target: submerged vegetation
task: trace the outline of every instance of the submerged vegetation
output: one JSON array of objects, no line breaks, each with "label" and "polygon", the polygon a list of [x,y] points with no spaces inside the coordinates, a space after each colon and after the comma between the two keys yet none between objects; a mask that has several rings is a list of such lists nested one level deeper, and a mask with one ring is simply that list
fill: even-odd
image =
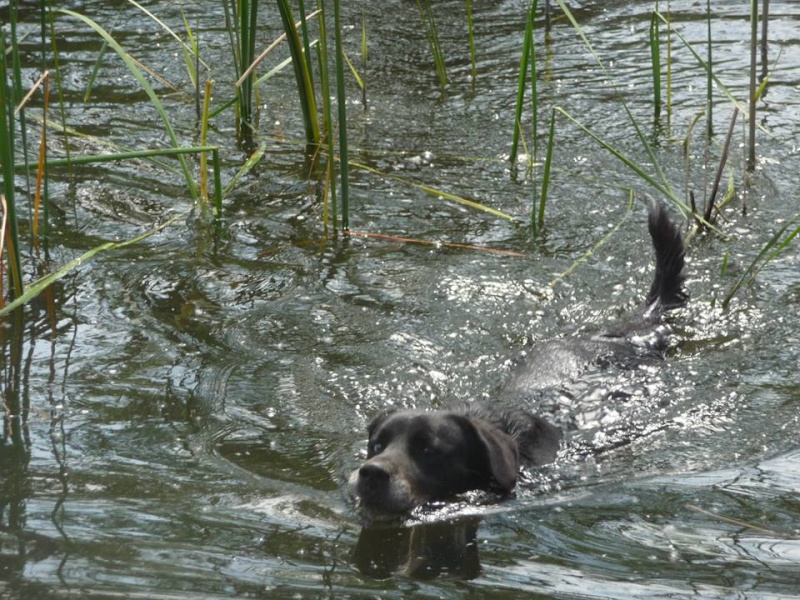
[{"label": "submerged vegetation", "polygon": [[[350,169],[359,169],[415,186],[435,196],[508,220],[515,217],[459,194],[438,189],[434,182],[418,183],[351,159],[348,138],[348,80],[355,80],[367,109],[367,39],[374,33],[362,12],[360,31],[361,62],[351,60],[359,48],[349,46],[339,0],[317,0],[314,6],[282,0],[276,2],[282,34],[263,50],[258,45],[263,14],[274,5],[251,0],[223,0],[230,55],[237,79],[231,87],[221,86],[225,68],[204,62],[204,37],[192,24],[192,14],[184,14],[182,31],[173,30],[154,13],[132,0],[129,4],[169,34],[186,67],[196,108],[198,137],[191,131],[177,131],[164,97],[165,79],[136,58],[136,48],[129,48],[114,35],[114,23],[100,23],[73,9],[56,9],[46,2],[26,14],[27,21],[43,23],[38,43],[40,80],[28,90],[24,86],[23,42],[29,56],[32,43],[19,33],[19,0],[13,0],[2,10],[3,28],[0,68],[0,161],[2,165],[2,280],[0,315],[33,299],[52,283],[98,253],[138,241],[194,214],[194,223],[216,224],[224,215],[226,197],[250,170],[263,165],[269,136],[258,117],[265,81],[283,69],[293,69],[304,138],[305,175],[315,187],[325,237],[350,232]],[[519,57],[518,85],[514,110],[503,116],[513,131],[509,153],[514,178],[520,165],[529,179],[532,202],[529,221],[532,235],[537,236],[545,227],[551,179],[558,174],[558,139],[563,127],[577,127],[590,141],[631,170],[644,185],[672,203],[701,230],[713,230],[720,211],[748,181],[756,163],[757,101],[770,78],[766,52],[768,1],[761,8],[761,62],[758,58],[759,4],[751,0],[752,41],[749,98],[739,99],[716,74],[712,51],[713,14],[710,0],[706,4],[708,37],[705,52],[685,39],[672,22],[669,3],[655,2],[643,44],[650,45],[653,125],[640,122],[631,111],[620,79],[563,0],[532,0],[526,15],[521,15]],[[130,240],[102,242],[66,264],[56,265],[49,259],[48,246],[60,241],[49,233],[48,177],[53,170],[89,163],[115,163],[147,160],[153,167],[182,178],[192,205]],[[165,148],[116,147],[108,153],[79,153],[74,140],[86,139],[65,121],[63,81],[59,66],[60,28],[68,20],[94,32],[102,43],[85,95],[103,78],[97,71],[106,54],[114,53],[123,63],[162,122]],[[541,61],[548,44],[559,43],[550,36],[551,10],[569,24],[608,81],[616,103],[628,117],[624,126],[633,133],[641,150],[635,157],[594,131],[592,126],[557,102],[540,99]],[[692,57],[694,66],[705,78],[705,98],[698,97],[699,111],[682,133],[673,120],[672,75],[676,46]],[[418,0],[419,18],[430,48],[432,68],[444,95],[450,80],[434,2]],[[716,152],[714,181],[702,191],[704,206],[698,208],[688,174],[696,122],[705,119],[702,169],[710,169]],[[722,300],[725,306],[742,285],[779,254],[800,231],[792,220],[780,230]],[[209,141],[211,121],[235,123],[237,148],[247,154],[225,183],[222,165],[235,162],[235,157],[223,156],[225,141]],[[682,193],[661,167],[655,144],[678,139],[674,152],[684,152],[687,175]],[[728,160],[738,116],[748,122],[746,167],[736,176]],[[715,93],[726,97],[733,115],[721,147],[713,133],[712,107]],[[466,1],[465,19],[472,87],[483,85],[477,68],[476,31],[472,2]],[[264,60],[281,44],[287,45],[290,56],[267,71]],[[729,181],[723,200],[717,199],[723,181]],[[540,121],[546,125],[547,137],[540,141]]]}]

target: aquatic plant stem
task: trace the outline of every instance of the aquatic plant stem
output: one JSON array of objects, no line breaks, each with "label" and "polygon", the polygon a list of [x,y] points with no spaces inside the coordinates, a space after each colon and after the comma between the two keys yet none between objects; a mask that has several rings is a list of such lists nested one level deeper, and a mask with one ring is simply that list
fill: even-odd
[{"label": "aquatic plant stem", "polygon": [[532,213],[532,224],[534,233],[538,232],[544,225],[544,216],[551,173],[554,144],[555,122],[556,112],[554,108],[551,114],[548,141],[544,166],[541,193],[538,205],[538,216]]},{"label": "aquatic plant stem", "polygon": [[533,0],[532,4],[528,12],[528,16],[523,41],[522,52],[520,63],[518,82],[515,109],[515,117],[510,154],[509,159],[512,164],[516,164],[518,155],[518,148],[521,136],[521,125],[525,94],[525,85],[528,69],[528,64],[531,59],[531,49],[533,45],[533,32],[535,11],[537,0]]},{"label": "aquatic plant stem", "polygon": [[712,219],[712,213],[716,197],[724,168],[729,154],[730,144],[739,112],[738,108],[734,107],[729,127],[722,150],[720,161],[704,213],[704,219],[706,223],[710,223]]},{"label": "aquatic plant stem", "polygon": [[659,24],[659,20],[655,11],[651,16],[649,36],[652,70],[653,86],[654,108],[654,116],[657,119],[661,111],[661,78]]},{"label": "aquatic plant stem", "polygon": [[426,33],[434,63],[434,65],[439,81],[442,91],[446,88],[448,81],[444,57],[442,52],[435,20],[430,0],[417,0],[421,18],[425,24],[426,28]]},{"label": "aquatic plant stem", "polygon": [[323,121],[325,132],[324,136],[327,147],[327,158],[325,178],[325,187],[323,195],[323,227],[326,233],[330,224],[335,233],[338,227],[336,179],[336,167],[334,133],[335,128],[332,117],[331,106],[330,81],[328,66],[328,40],[326,15],[323,0],[317,0],[317,4],[319,16],[319,28],[320,42],[318,46],[318,54],[323,106]]},{"label": "aquatic plant stem", "polygon": [[[141,87],[145,92],[161,118],[174,150],[179,149],[181,145],[163,106],[152,86],[143,75],[136,62],[108,32],[93,20],[77,12],[67,9],[60,9],[59,12],[80,20],[96,31],[118,54]],[[192,176],[190,167],[182,153],[176,153],[190,194],[194,201],[198,201],[199,195],[197,185]]]},{"label": "aquatic plant stem", "polygon": [[747,170],[752,172],[755,168],[756,160],[755,145],[756,147],[756,107],[757,95],[756,91],[757,87],[756,82],[757,76],[756,71],[757,67],[758,33],[758,0],[750,0],[751,10],[750,18],[751,22],[750,58],[749,113],[748,117],[749,119]]},{"label": "aquatic plant stem", "polygon": [[[3,217],[5,221],[4,234],[6,254],[10,283],[9,293],[12,300],[18,297],[23,293],[21,260],[19,248],[19,238],[16,213],[14,168],[15,142],[14,130],[15,126],[15,108],[13,88],[9,84],[6,62],[7,52],[4,34],[0,34],[0,162],[2,163],[3,189],[0,193],[4,195],[3,207]],[[15,40],[12,35],[11,43],[15,44]]]},{"label": "aquatic plant stem", "polygon": [[320,140],[320,134],[316,104],[316,97],[312,77],[310,63],[310,57],[306,55],[292,15],[289,0],[278,0],[278,5],[284,30],[291,54],[304,123],[307,147],[306,151],[310,154],[316,153],[318,144]]},{"label": "aquatic plant stem", "polygon": [[707,0],[707,62],[708,66],[707,73],[707,93],[706,124],[707,122],[706,132],[707,138],[710,140],[713,135],[713,81],[712,77],[713,67],[712,38],[711,15],[710,0]]},{"label": "aquatic plant stem", "polygon": [[344,80],[344,56],[342,39],[343,31],[341,23],[340,0],[334,0],[334,17],[336,64],[337,97],[339,144],[341,200],[341,217],[342,229],[346,231],[349,229],[349,158],[347,140],[347,121],[346,98]]},{"label": "aquatic plant stem", "polygon": [[92,258],[99,253],[113,249],[117,249],[137,243],[168,227],[177,221],[186,218],[189,214],[191,209],[176,214],[158,225],[136,237],[122,242],[106,242],[86,252],[79,257],[67,263],[55,271],[33,282],[26,290],[7,305],[0,309],[0,317],[25,304],[46,290],[49,286]]}]

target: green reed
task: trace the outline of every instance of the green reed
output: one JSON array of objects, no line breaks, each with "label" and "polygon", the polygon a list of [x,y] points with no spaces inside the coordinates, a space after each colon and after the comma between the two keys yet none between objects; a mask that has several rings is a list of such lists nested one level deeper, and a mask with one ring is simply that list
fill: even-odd
[{"label": "green reed", "polygon": [[800,219],[799,213],[785,223],[778,230],[762,248],[759,253],[752,261],[732,286],[721,302],[721,307],[726,308],[740,288],[753,282],[760,271],[790,247],[791,242],[800,234],[800,227],[794,227]]},{"label": "green reed", "polygon": [[326,13],[323,0],[317,0],[317,5],[319,12],[319,21],[320,43],[318,47],[318,57],[320,77],[321,93],[323,104],[323,121],[325,132],[324,138],[327,150],[326,179],[325,192],[323,196],[323,226],[326,233],[328,232],[329,222],[335,232],[338,226],[337,205],[335,148],[334,132],[335,128],[332,118],[330,84],[328,64],[329,60],[328,51],[327,24]]},{"label": "green reed", "polygon": [[340,0],[334,0],[335,57],[338,119],[340,179],[341,191],[341,221],[342,229],[346,231],[349,229],[349,158],[347,136],[347,122],[346,99],[344,76],[344,69],[345,63],[343,47],[343,32],[341,21]]},{"label": "green reed", "polygon": [[[180,142],[167,113],[160,99],[140,68],[138,62],[130,56],[128,52],[99,24],[84,15],[68,9],[61,9],[59,12],[82,21],[102,37],[123,61],[131,74],[145,93],[161,119],[173,148],[181,148]],[[191,174],[191,167],[183,154],[178,154],[177,157],[191,196],[195,201],[199,201],[199,193],[197,185]]]},{"label": "green reed", "polygon": [[713,134],[713,80],[711,74],[713,71],[713,51],[711,17],[711,11],[710,0],[707,0],[706,13],[707,17],[706,21],[707,25],[707,63],[710,67],[707,69],[706,86],[706,102],[707,106],[706,111],[707,115],[706,120],[707,125],[706,130],[706,136],[710,139]]},{"label": "green reed", "polygon": [[661,97],[662,93],[661,86],[661,62],[660,49],[659,20],[656,12],[654,11],[651,16],[649,35],[649,41],[651,56],[653,87],[653,94],[654,114],[657,119],[660,114],[661,110]]},{"label": "green reed", "polygon": [[433,59],[436,73],[442,90],[446,88],[448,80],[445,58],[442,51],[437,27],[430,0],[417,0],[421,19],[426,27],[426,34]]},{"label": "green reed", "polygon": [[751,28],[750,51],[749,106],[748,123],[747,170],[751,172],[755,169],[756,161],[756,154],[755,150],[756,142],[756,116],[757,96],[756,92],[757,88],[757,72],[758,32],[758,0],[750,0],[750,22]]},{"label": "green reed", "polygon": [[[620,150],[596,134],[586,125],[561,107],[554,108],[561,113],[646,182],[657,190],[668,199],[685,215],[690,214],[690,209],[675,192],[642,128],[634,117],[629,107],[614,78],[608,71],[581,27],[563,0],[556,0],[558,4],[587,49],[610,83],[618,101],[625,112],[628,120],[647,157],[646,166],[628,156]],[[650,167],[656,172],[651,174]]]},{"label": "green reed", "polygon": [[542,185],[538,205],[538,212],[535,202],[532,209],[531,220],[532,230],[536,233],[544,226],[544,216],[550,180],[554,145],[556,113],[554,109],[551,113],[548,141],[543,171]]},{"label": "green reed", "polygon": [[518,157],[518,146],[520,142],[522,133],[521,129],[522,115],[524,108],[526,85],[529,64],[531,69],[532,113],[533,138],[532,142],[533,154],[529,157],[529,161],[535,161],[535,155],[537,143],[538,108],[538,96],[536,86],[537,80],[534,41],[534,29],[537,0],[533,0],[528,11],[522,49],[515,106],[515,115],[511,148],[510,153],[510,160],[512,164],[516,164]]},{"label": "green reed", "polygon": [[[5,246],[6,263],[9,274],[9,298],[13,300],[23,295],[22,270],[19,233],[17,218],[14,164],[16,153],[16,131],[18,123],[16,109],[17,100],[21,98],[20,90],[8,80],[12,76],[15,82],[19,80],[19,63],[17,58],[18,52],[15,27],[11,27],[10,39],[11,47],[7,49],[4,31],[0,31],[0,159],[3,177],[3,190],[1,195],[4,229],[0,234],[0,246]],[[10,55],[12,59],[12,72],[9,73],[6,61]],[[12,15],[11,22],[16,22],[13,8],[9,11]],[[0,303],[4,300],[0,295]]]},{"label": "green reed", "polygon": [[237,133],[240,140],[250,140],[255,129],[254,118],[254,90],[252,73],[241,79],[256,58],[255,47],[257,28],[258,0],[229,0],[223,2],[226,18],[226,23],[233,51],[234,64],[237,76],[241,83],[236,89],[236,119]]},{"label": "green reed", "polygon": [[302,42],[293,17],[289,0],[277,0],[280,15],[292,59],[300,105],[304,123],[307,148],[308,153],[315,153],[320,140],[320,133],[316,102],[316,93],[314,87],[311,63],[310,48],[307,50],[307,33],[304,33],[305,44]]}]

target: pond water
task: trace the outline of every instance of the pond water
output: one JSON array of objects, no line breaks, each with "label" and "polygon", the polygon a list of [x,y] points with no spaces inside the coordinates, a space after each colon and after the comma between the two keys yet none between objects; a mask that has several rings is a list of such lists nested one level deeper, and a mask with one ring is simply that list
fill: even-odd
[{"label": "pond water", "polygon": [[[369,32],[368,112],[350,82],[349,131],[353,160],[404,178],[398,181],[356,169],[352,174],[352,230],[438,242],[434,246],[360,237],[325,238],[315,194],[298,140],[302,135],[290,69],[269,80],[261,90],[261,129],[268,135],[265,159],[229,193],[219,236],[187,218],[138,244],[101,254],[65,278],[2,329],[4,390],[8,418],[0,458],[0,596],[12,598],[320,598],[714,597],[777,598],[800,597],[800,258],[793,244],[722,308],[722,299],[776,231],[799,212],[800,167],[800,5],[790,0],[771,2],[769,57],[775,71],[759,107],[758,168],[748,186],[742,185],[742,125],[735,132],[731,160],[738,193],[719,219],[719,234],[693,236],[688,247],[688,305],[668,315],[675,336],[664,364],[595,372],[547,391],[532,408],[566,431],[567,449],[552,466],[525,474],[514,497],[494,502],[479,498],[427,508],[401,525],[366,527],[347,491],[347,476],[365,456],[365,426],[385,406],[433,408],[455,400],[487,400],[529,337],[535,341],[568,336],[612,322],[641,302],[652,274],[645,205],[658,194],[576,126],[559,117],[544,231],[533,237],[526,225],[538,179],[507,164],[526,2],[510,0],[475,3],[478,82],[471,84],[464,3],[447,0],[433,6],[451,83],[444,94],[439,87],[415,2],[384,0],[347,6],[347,49],[357,57],[362,11]],[[700,202],[709,186],[732,110],[719,85],[715,87],[714,136],[706,170],[698,124],[686,168],[682,145],[689,123],[705,106],[705,77],[680,40],[673,39],[672,118],[654,126],[647,35],[653,2],[579,1],[569,6],[609,73],[604,73],[557,8],[549,45],[537,31],[542,114],[559,105],[638,163],[648,163],[620,98],[641,125],[669,182],[679,191],[689,182]],[[150,163],[130,162],[51,172],[52,265],[62,264],[105,241],[129,239],[192,204],[182,180]],[[101,43],[79,20],[60,14],[56,20],[68,123],[90,137],[72,137],[74,155],[108,151],[107,143],[139,149],[169,145],[159,118],[115,54],[105,53],[88,102],[83,99]],[[157,84],[178,135],[188,145],[196,135],[191,89],[175,39],[124,1],[68,3],[114,32],[125,48],[173,85]],[[220,2],[151,3],[157,17],[182,32],[182,10],[197,33],[220,103],[227,99],[233,77]],[[747,2],[714,2],[715,73],[732,94],[744,99],[749,66]],[[243,163],[228,110],[215,119],[209,142],[221,146],[226,181]],[[694,44],[705,40],[704,3],[672,1],[673,27]],[[513,223],[429,194],[411,182],[459,194],[515,216]],[[24,12],[26,76],[36,78],[38,17]],[[277,12],[262,5],[258,47],[267,46],[281,30]],[[601,454],[569,451],[606,445],[609,439],[628,442]]]}]

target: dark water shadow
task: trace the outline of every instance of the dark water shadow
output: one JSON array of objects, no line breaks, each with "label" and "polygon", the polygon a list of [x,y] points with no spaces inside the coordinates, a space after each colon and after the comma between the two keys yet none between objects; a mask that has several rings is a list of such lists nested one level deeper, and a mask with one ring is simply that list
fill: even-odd
[{"label": "dark water shadow", "polygon": [[480,522],[480,517],[470,516],[443,521],[410,525],[382,524],[370,525],[362,529],[353,553],[353,564],[362,574],[372,578],[383,579],[399,576],[422,580],[443,579],[469,580],[478,577],[481,571],[477,541],[477,529]]}]

